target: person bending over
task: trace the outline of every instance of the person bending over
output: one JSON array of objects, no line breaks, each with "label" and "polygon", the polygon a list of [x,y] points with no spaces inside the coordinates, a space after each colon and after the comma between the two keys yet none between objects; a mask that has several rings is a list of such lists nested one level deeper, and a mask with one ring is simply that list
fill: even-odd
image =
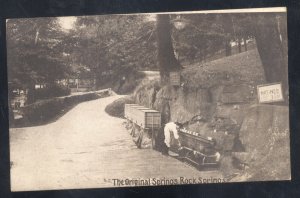
[{"label": "person bending over", "polygon": [[175,154],[171,154],[169,150],[170,150],[171,138],[171,134],[173,133],[174,137],[178,142],[178,144],[179,148],[181,146],[180,143],[179,138],[178,131],[182,126],[183,125],[178,122],[170,122],[166,124],[165,123],[164,132],[165,139],[164,137],[164,142],[167,148],[167,154],[169,155],[173,155]]}]

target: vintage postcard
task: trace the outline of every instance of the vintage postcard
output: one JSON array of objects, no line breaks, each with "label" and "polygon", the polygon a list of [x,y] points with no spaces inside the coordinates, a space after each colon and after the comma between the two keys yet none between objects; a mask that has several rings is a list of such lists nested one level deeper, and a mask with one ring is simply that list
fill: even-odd
[{"label": "vintage postcard", "polygon": [[148,186],[286,180],[291,180],[290,161],[289,98],[288,87],[287,20],[286,7],[273,8],[161,13],[125,14],[61,17],[8,19],[6,23],[9,100],[11,191],[36,191],[40,190]]}]

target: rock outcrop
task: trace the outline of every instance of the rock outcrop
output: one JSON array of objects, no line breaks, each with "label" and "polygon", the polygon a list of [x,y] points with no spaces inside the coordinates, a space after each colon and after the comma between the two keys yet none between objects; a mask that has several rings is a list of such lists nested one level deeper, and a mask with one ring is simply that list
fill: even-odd
[{"label": "rock outcrop", "polygon": [[[169,86],[160,87],[155,82],[146,83],[136,91],[134,97],[136,102],[145,106],[153,108],[161,112],[163,124],[170,121],[177,121],[185,124],[188,129],[196,131],[205,136],[213,137],[217,142],[217,149],[227,156],[223,163],[231,163],[224,165],[224,175],[233,174],[233,169],[240,174],[240,180],[260,180],[264,178],[267,180],[290,177],[289,136],[289,128],[288,107],[276,105],[258,105],[256,86],[265,82],[261,68],[261,64],[255,52],[250,52],[223,60],[219,60],[208,63],[210,67],[196,67],[184,70],[181,74],[182,80],[181,86]],[[237,70],[228,70],[228,65],[220,65],[225,62],[235,64],[231,66]],[[238,58],[242,60],[237,61],[233,61]],[[245,60],[241,59],[246,55]],[[231,171],[225,172],[230,169]]]}]

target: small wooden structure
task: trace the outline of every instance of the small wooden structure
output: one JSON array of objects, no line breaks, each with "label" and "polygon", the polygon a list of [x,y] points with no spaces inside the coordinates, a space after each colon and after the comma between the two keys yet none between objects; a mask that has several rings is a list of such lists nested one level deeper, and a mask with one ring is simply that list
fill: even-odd
[{"label": "small wooden structure", "polygon": [[135,104],[125,104],[125,108],[124,112],[125,118],[131,121],[139,126],[143,128],[151,128],[156,129],[161,127],[161,116],[160,112],[156,111],[157,110],[150,109],[146,107]]},{"label": "small wooden structure", "polygon": [[137,104],[125,104],[124,111],[124,115],[126,119],[132,120],[132,118],[134,115],[134,107],[143,107]]},{"label": "small wooden structure", "polygon": [[155,110],[142,106],[135,104],[125,104],[124,113],[125,117],[132,126],[132,132],[130,133],[134,138],[138,133],[138,137],[136,141],[138,147],[141,148],[141,145],[143,137],[145,132],[148,133],[149,137],[151,137],[152,144],[152,148],[153,148],[155,144],[154,140],[155,138],[153,137],[156,132],[161,126],[161,113]]}]

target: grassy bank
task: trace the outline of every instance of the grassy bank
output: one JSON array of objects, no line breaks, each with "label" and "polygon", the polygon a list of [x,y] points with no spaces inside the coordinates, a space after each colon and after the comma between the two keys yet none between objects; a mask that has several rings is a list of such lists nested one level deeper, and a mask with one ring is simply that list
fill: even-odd
[{"label": "grassy bank", "polygon": [[106,106],[105,111],[107,113],[111,116],[115,117],[124,118],[124,108],[125,104],[130,104],[135,102],[131,96],[127,96],[116,100],[110,104]]}]

